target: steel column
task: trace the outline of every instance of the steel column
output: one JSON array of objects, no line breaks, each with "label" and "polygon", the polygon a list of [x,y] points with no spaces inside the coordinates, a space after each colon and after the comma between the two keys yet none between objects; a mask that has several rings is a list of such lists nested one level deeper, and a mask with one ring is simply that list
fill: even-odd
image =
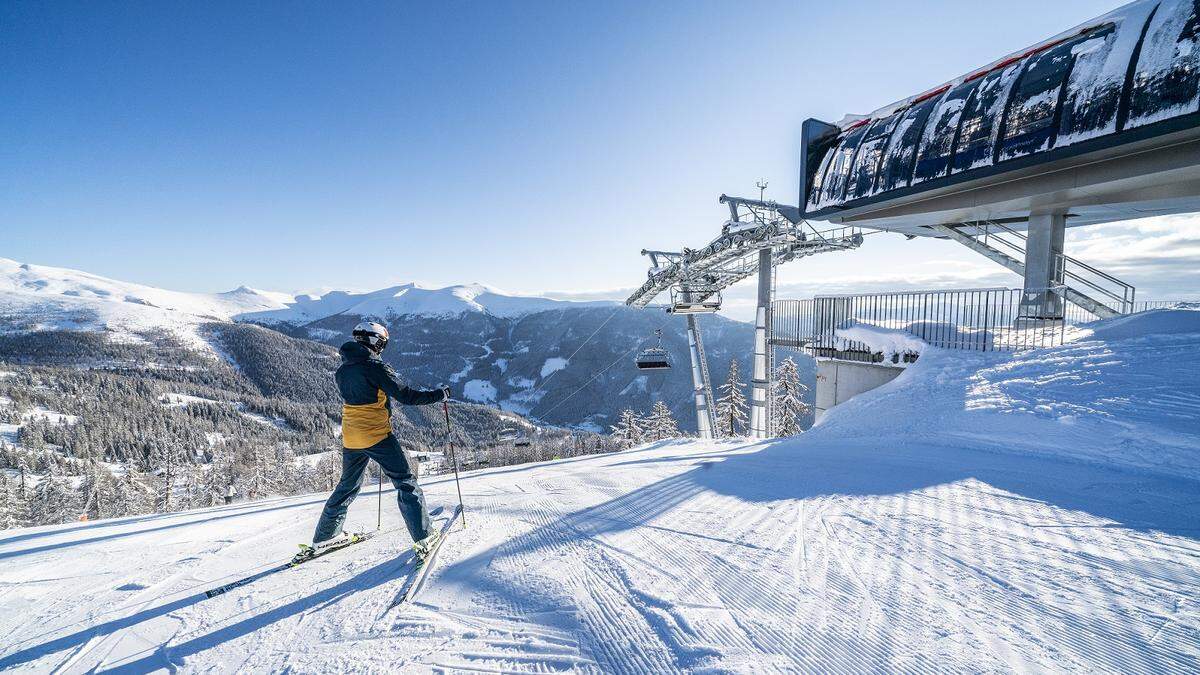
[{"label": "steel column", "polygon": [[769,411],[770,375],[768,364],[767,330],[772,296],[771,290],[772,252],[770,248],[764,248],[759,250],[758,289],[758,299],[755,326],[750,428],[751,437],[760,439],[767,438],[769,434]]},{"label": "steel column", "polygon": [[696,317],[690,313],[687,317],[689,350],[691,361],[698,435],[702,439],[713,439],[713,413],[709,399],[710,386],[705,377],[707,371],[704,361],[705,357]]},{"label": "steel column", "polygon": [[1064,308],[1060,292],[1050,291],[1063,286],[1063,248],[1065,228],[1065,216],[1060,214],[1046,215],[1030,215],[1028,223],[1024,267],[1024,297],[1022,303],[1022,316],[1039,319],[1062,319]]}]

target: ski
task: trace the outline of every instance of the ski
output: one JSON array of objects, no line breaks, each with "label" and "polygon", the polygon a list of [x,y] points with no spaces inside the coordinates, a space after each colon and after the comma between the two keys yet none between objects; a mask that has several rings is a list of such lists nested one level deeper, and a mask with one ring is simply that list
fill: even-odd
[{"label": "ski", "polygon": [[315,546],[301,545],[302,551],[290,561],[224,585],[210,589],[204,592],[205,598],[211,598],[251,583],[269,575],[289,569],[336,551],[367,540],[375,536],[378,532],[358,532],[321,543]]},{"label": "ski", "polygon": [[451,528],[462,513],[462,506],[456,506],[452,514],[443,525],[440,531],[441,536],[424,560],[417,563],[415,568],[403,587],[389,606],[384,610],[383,615],[398,606],[412,601],[423,586],[428,575],[435,563],[437,554],[447,538]]}]

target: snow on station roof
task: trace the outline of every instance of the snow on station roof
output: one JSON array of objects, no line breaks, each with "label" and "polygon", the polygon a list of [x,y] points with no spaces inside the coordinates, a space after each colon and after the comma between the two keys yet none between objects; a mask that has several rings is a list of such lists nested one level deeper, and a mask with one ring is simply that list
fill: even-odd
[{"label": "snow on station roof", "polygon": [[[1062,193],[1063,181],[1012,181],[1080,167],[1095,159],[1107,160],[1200,137],[1200,3],[1190,0],[1139,0],[927,91],[882,108],[866,116],[847,116],[837,125],[809,119],[804,125],[800,200],[805,217],[930,234],[923,225],[988,218],[1017,218],[1041,207],[1070,210],[1076,225],[1159,213],[1200,210],[1200,175],[1195,148],[1173,150],[1170,180],[1180,185],[1163,191],[1160,178],[1145,179],[1162,167],[1124,167],[1121,185],[1095,185],[1074,174],[1065,186],[1077,189],[1075,194]],[[1146,201],[1158,200],[1133,214],[1112,205]],[[1180,155],[1190,158],[1191,171],[1180,172]],[[1053,188],[1055,199],[1038,199],[1042,188]],[[988,192],[982,188],[1009,182],[1007,190]],[[1111,166],[1101,183],[1115,179]]]}]

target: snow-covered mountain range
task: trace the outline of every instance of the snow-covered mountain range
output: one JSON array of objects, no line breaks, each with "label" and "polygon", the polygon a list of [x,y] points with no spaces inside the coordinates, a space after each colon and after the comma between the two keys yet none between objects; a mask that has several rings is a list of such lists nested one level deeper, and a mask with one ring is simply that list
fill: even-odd
[{"label": "snow-covered mountain range", "polygon": [[[0,335],[57,331],[89,331],[119,342],[145,342],[149,336],[168,336],[197,352],[228,359],[223,346],[213,340],[212,323],[254,323],[294,337],[337,346],[364,317],[385,322],[393,331],[393,344],[384,357],[416,386],[449,385],[457,398],[498,407],[550,423],[604,431],[625,406],[645,413],[657,400],[666,400],[685,429],[694,427],[688,374],[682,368],[666,373],[645,374],[632,369],[633,350],[647,343],[656,328],[664,328],[664,343],[682,359],[688,354],[683,322],[654,311],[633,310],[614,302],[575,302],[509,294],[480,284],[430,288],[411,283],[368,292],[335,291],[297,295],[241,287],[228,292],[210,294],[173,291],[106,278],[85,272],[0,259]],[[723,379],[732,358],[747,359],[752,327],[713,316],[703,319],[708,356],[715,378]]]},{"label": "snow-covered mountain range", "polygon": [[258,322],[309,322],[337,315],[373,316],[382,318],[408,316],[453,317],[468,313],[481,313],[504,318],[513,318],[537,312],[570,306],[611,305],[607,302],[583,303],[555,300],[541,297],[512,295],[481,284],[456,285],[442,288],[429,288],[414,282],[373,291],[360,293],[341,291],[333,291],[320,295],[298,295],[285,301],[285,307],[262,311],[243,313],[236,318]]},{"label": "snow-covered mountain range", "polygon": [[194,293],[169,290],[112,279],[77,270],[31,264],[0,258],[0,314],[12,330],[82,329],[135,330],[166,324],[176,328],[198,321],[253,321],[257,323],[306,323],[338,315],[369,316],[383,318],[410,316],[452,317],[468,313],[481,313],[508,319],[540,311],[571,306],[609,305],[613,303],[578,303],[533,296],[514,295],[480,284],[455,285],[438,289],[410,283],[368,292],[335,290],[320,294],[292,294],[242,287],[223,293]]}]

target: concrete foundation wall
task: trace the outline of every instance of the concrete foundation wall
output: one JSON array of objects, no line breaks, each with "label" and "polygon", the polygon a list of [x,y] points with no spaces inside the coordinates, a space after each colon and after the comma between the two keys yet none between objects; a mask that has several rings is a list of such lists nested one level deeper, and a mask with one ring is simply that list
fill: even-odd
[{"label": "concrete foundation wall", "polygon": [[827,410],[857,395],[871,390],[889,382],[903,372],[903,368],[873,364],[825,359],[818,359],[817,364],[815,409],[818,421]]}]

